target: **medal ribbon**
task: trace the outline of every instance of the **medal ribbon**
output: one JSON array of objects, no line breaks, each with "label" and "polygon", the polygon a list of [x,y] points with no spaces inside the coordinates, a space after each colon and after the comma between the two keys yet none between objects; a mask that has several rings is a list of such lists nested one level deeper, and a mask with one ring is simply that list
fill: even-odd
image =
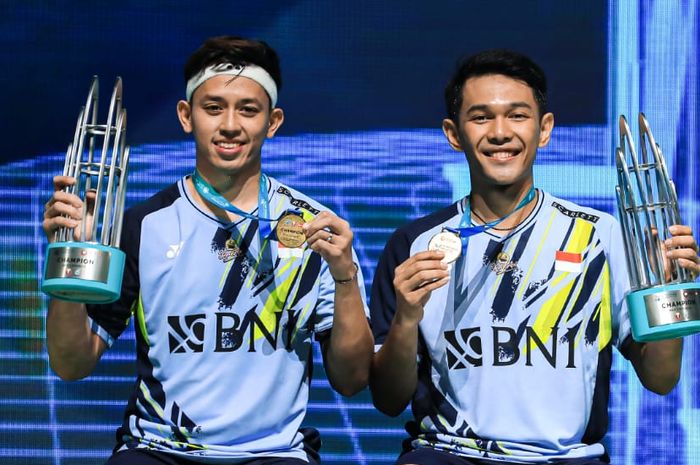
[{"label": "medal ribbon", "polygon": [[259,215],[253,215],[242,210],[233,205],[225,198],[195,170],[192,177],[194,185],[197,191],[204,199],[222,209],[248,219],[259,221],[260,243],[262,248],[263,240],[269,236],[271,232],[270,222],[277,220],[269,218],[269,204],[267,196],[267,189],[268,177],[263,173],[260,174],[260,178],[258,202],[258,211]]},{"label": "medal ribbon", "polygon": [[532,186],[526,195],[510,213],[496,220],[480,225],[474,225],[471,219],[471,211],[469,198],[467,198],[464,212],[460,222],[459,228],[455,229],[451,228],[444,228],[460,236],[463,252],[465,254],[468,243],[469,237],[486,231],[493,228],[516,212],[524,207],[535,198],[536,192]]}]

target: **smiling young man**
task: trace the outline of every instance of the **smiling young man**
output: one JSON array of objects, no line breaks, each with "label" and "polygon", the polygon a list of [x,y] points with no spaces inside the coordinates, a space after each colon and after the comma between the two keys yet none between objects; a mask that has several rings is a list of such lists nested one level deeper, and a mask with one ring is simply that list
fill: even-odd
[{"label": "smiling young man", "polygon": [[[460,64],[444,92],[448,116],[442,127],[451,147],[465,153],[470,171],[471,193],[457,203],[398,229],[388,241],[375,275],[371,303],[372,323],[377,346],[369,383],[376,407],[390,415],[400,414],[411,400],[415,421],[406,425],[411,437],[397,463],[428,465],[444,464],[543,463],[590,465],[606,463],[607,455],[601,441],[607,429],[607,408],[612,349],[615,345],[632,363],[645,387],[665,394],[675,386],[679,375],[682,345],[680,340],[641,344],[632,340],[624,298],[629,285],[619,226],[610,215],[566,201],[535,188],[532,169],[537,150],[549,142],[555,119],[546,109],[546,79],[541,69],[526,56],[503,50],[491,50],[470,57]],[[668,247],[671,257],[695,273],[700,269],[696,243],[688,227],[674,225]]]},{"label": "smiling young man", "polygon": [[[126,213],[121,244],[127,256],[121,299],[111,305],[86,305],[52,299],[47,319],[47,339],[51,366],[64,380],[86,377],[134,316],[135,320],[138,376],[109,465],[137,464],[246,463],[252,465],[315,464],[318,432],[300,427],[306,411],[310,381],[312,338],[320,341],[324,362],[331,386],[346,396],[358,392],[367,384],[372,347],[360,270],[352,247],[353,235],[347,223],[313,200],[261,172],[261,149],[266,138],[273,137],[285,118],[276,101],[282,78],[276,53],[264,42],[226,36],[209,39],[190,57],[185,67],[186,99],[179,102],[176,111],[184,131],[194,136],[196,154],[195,171]],[[51,241],[58,226],[76,227],[81,221],[81,200],[60,190],[74,180],[58,176],[54,181],[56,192],[45,208],[44,230]]]}]

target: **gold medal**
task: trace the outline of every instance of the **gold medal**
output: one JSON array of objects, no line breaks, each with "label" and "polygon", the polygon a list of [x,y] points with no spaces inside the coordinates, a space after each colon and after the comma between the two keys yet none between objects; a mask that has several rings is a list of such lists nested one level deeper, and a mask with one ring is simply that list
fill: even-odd
[{"label": "gold medal", "polygon": [[278,222],[276,228],[276,232],[278,240],[284,247],[291,248],[298,248],[307,240],[303,230],[304,220],[299,214],[291,213],[286,213]]},{"label": "gold medal", "polygon": [[445,256],[442,260],[442,262],[449,264],[455,261],[461,256],[462,244],[460,237],[457,233],[444,229],[431,238],[428,244],[428,250],[438,250],[443,252]]}]

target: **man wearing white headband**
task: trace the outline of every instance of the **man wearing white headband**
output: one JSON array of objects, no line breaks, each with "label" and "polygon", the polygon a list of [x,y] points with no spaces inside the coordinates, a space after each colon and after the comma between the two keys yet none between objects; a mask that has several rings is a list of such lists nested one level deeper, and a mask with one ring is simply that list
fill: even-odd
[{"label": "man wearing white headband", "polygon": [[[209,39],[192,55],[185,66],[186,98],[177,103],[177,114],[184,131],[195,137],[196,170],[125,214],[122,243],[127,259],[121,299],[110,305],[85,305],[53,300],[50,304],[47,329],[51,366],[63,379],[79,379],[88,375],[134,314],[138,376],[109,465],[140,464],[245,463],[251,465],[316,464],[320,441],[317,430],[301,427],[309,396],[312,338],[320,342],[329,382],[339,393],[350,396],[366,386],[374,342],[367,322],[363,281],[349,224],[312,199],[261,172],[261,151],[265,139],[273,137],[285,118],[277,103],[281,79],[277,55],[266,43],[228,36]],[[47,205],[44,226],[48,238],[65,221],[72,227],[79,225],[82,200],[59,191],[74,180],[56,177],[57,192]]]}]

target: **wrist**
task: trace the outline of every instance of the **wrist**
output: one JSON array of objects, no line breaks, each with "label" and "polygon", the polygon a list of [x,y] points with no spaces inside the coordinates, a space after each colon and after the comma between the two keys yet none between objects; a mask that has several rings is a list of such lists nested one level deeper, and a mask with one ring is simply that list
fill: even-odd
[{"label": "wrist", "polygon": [[[352,263],[353,267],[352,272],[347,274],[340,278],[337,278],[332,272],[331,275],[332,279],[334,280],[335,284],[346,285],[344,284],[349,284],[356,280],[359,269],[359,266],[354,262]],[[344,277],[348,275],[350,277]]]},{"label": "wrist", "polygon": [[407,315],[407,312],[403,311],[397,308],[396,314],[394,315],[393,324],[402,328],[410,330],[417,329],[421,320],[421,318],[417,315]]}]

